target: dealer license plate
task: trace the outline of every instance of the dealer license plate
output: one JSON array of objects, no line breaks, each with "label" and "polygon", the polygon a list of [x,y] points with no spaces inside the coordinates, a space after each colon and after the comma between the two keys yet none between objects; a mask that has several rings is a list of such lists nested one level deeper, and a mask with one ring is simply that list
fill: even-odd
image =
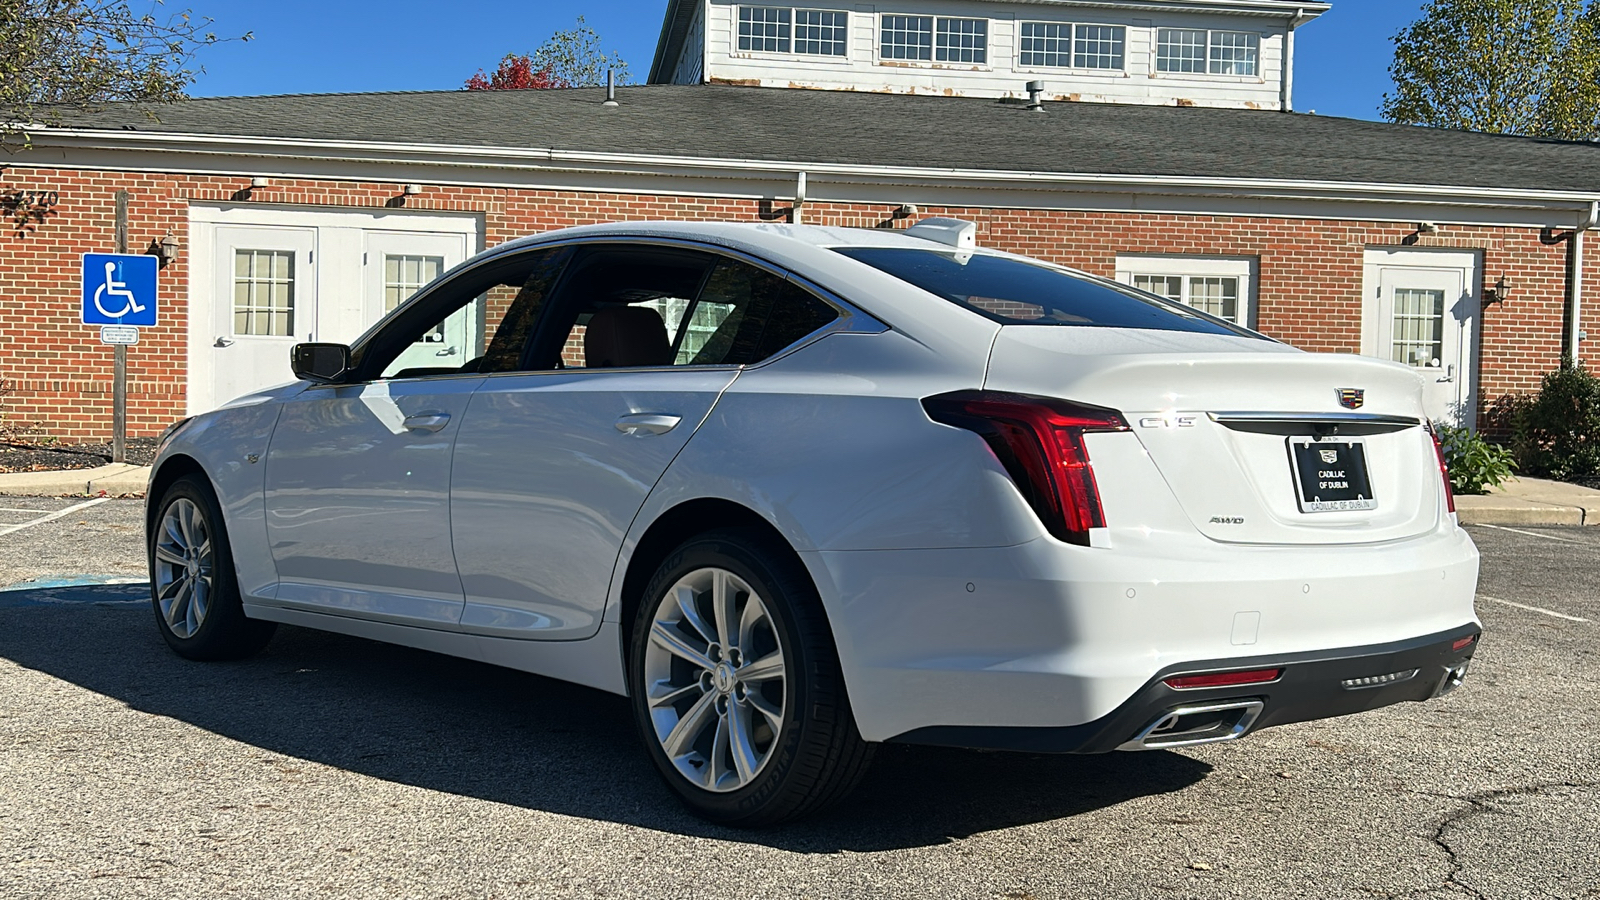
[{"label": "dealer license plate", "polygon": [[1308,513],[1375,509],[1378,505],[1370,484],[1364,444],[1360,441],[1348,439],[1320,440],[1305,438],[1290,438],[1289,449],[1295,477],[1299,507],[1302,512]]}]

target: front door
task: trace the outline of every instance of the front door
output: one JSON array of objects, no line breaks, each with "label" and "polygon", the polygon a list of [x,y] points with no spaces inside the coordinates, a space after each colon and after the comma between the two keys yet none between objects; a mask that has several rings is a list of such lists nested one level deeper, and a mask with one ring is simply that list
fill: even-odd
[{"label": "front door", "polygon": [[318,330],[317,279],[313,268],[317,237],[316,229],[296,227],[243,227],[221,226],[216,229],[213,313],[209,337],[215,361],[213,367],[213,396],[218,404],[250,392],[294,380],[288,361],[294,343],[313,340]]},{"label": "front door", "polygon": [[1474,427],[1476,419],[1476,400],[1473,385],[1475,373],[1474,357],[1478,306],[1474,290],[1475,256],[1471,254],[1441,254],[1434,256],[1415,251],[1397,258],[1387,253],[1369,268],[1369,295],[1364,352],[1413,367],[1424,380],[1424,407],[1430,419],[1452,425]]}]

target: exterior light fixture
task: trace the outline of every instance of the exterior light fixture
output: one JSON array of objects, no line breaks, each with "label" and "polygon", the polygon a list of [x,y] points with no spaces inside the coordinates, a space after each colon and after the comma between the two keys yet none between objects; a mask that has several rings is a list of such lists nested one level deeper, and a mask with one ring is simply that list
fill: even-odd
[{"label": "exterior light fixture", "polygon": [[408,196],[413,196],[421,194],[423,190],[423,186],[420,184],[413,183],[409,184],[406,184],[403,189],[403,195]]},{"label": "exterior light fixture", "polygon": [[1509,297],[1513,286],[1511,280],[1503,274],[1495,284],[1485,292],[1484,305],[1504,303]]},{"label": "exterior light fixture", "polygon": [[178,239],[169,231],[155,245],[155,255],[162,266],[169,264],[176,258],[179,248]]},{"label": "exterior light fixture", "polygon": [[251,178],[250,185],[251,189],[266,187],[270,185],[270,179],[263,176],[255,176]]}]

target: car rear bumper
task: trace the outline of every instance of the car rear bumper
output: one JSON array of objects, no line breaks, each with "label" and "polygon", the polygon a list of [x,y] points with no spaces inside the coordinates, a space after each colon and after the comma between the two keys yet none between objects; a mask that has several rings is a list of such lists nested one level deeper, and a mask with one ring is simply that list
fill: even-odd
[{"label": "car rear bumper", "polygon": [[[1388,644],[1304,653],[1185,662],[1165,667],[1116,710],[1091,722],[1063,727],[937,726],[920,728],[891,738],[893,742],[1034,752],[1087,753],[1186,746],[1229,740],[1270,726],[1354,714],[1406,701],[1424,701],[1447,693],[1461,683],[1481,630],[1475,623],[1451,630]],[[1168,686],[1163,680],[1177,675],[1282,668],[1279,678],[1266,684],[1179,690]]]}]

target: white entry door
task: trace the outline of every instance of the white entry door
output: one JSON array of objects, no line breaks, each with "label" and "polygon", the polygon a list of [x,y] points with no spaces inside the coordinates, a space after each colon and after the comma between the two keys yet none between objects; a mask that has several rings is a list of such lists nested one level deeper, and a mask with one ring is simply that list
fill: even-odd
[{"label": "white entry door", "polygon": [[[368,231],[365,238],[365,321],[376,322],[444,272],[464,261],[469,253],[469,238],[464,234]],[[400,356],[390,370],[438,367],[457,367],[478,355],[483,333],[482,304],[473,303],[448,318]]]},{"label": "white entry door", "polygon": [[223,227],[217,227],[214,263],[215,288],[211,331],[214,336],[213,396],[220,403],[249,392],[293,380],[289,353],[296,342],[314,340],[318,329],[317,279],[313,268],[317,238],[316,229],[291,227]]},{"label": "white entry door", "polygon": [[1478,306],[1474,289],[1477,267],[1475,254],[1440,254],[1434,257],[1416,250],[1397,259],[1393,250],[1373,264],[1369,255],[1367,322],[1364,352],[1413,367],[1424,378],[1424,404],[1429,417],[1452,425],[1474,427],[1476,418],[1474,355]]}]

